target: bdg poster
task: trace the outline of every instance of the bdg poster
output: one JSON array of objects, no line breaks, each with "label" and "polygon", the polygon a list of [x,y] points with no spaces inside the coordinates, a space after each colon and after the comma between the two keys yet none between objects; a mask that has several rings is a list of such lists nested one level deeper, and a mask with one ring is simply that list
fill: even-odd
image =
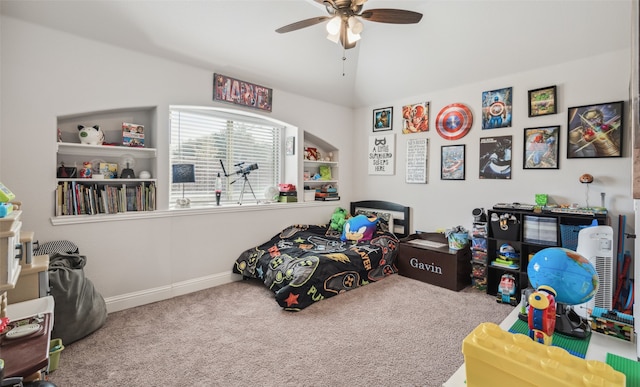
[{"label": "bdg poster", "polygon": [[395,175],[395,134],[388,134],[386,135],[373,135],[369,137],[368,168],[368,173],[371,175]]}]

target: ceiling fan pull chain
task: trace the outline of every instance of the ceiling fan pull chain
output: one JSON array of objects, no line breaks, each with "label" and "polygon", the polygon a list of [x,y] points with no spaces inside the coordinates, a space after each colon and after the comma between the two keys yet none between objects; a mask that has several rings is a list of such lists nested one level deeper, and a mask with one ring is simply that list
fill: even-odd
[{"label": "ceiling fan pull chain", "polygon": [[346,55],[345,51],[346,51],[343,47],[343,54],[342,59],[343,63],[342,61],[343,69],[342,75],[344,78],[345,74],[345,67]]}]

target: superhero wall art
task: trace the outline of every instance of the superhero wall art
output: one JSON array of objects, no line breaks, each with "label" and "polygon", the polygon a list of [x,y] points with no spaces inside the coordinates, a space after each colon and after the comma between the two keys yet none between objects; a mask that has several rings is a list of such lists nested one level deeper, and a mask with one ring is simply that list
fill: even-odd
[{"label": "superhero wall art", "polygon": [[512,87],[489,91],[482,92],[482,129],[490,129],[511,127],[512,111]]},{"label": "superhero wall art", "polygon": [[624,101],[606,103],[568,108],[568,139],[567,158],[590,158],[613,157],[621,157],[623,121],[624,114],[623,110]]},{"label": "superhero wall art", "polygon": [[497,137],[490,137],[480,138],[480,157],[479,162],[480,168],[479,179],[511,179],[512,147],[512,136],[499,136]]}]

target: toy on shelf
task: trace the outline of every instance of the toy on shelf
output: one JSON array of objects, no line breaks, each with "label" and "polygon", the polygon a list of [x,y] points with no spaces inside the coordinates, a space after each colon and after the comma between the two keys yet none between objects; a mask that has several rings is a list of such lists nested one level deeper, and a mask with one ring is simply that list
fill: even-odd
[{"label": "toy on shelf", "polygon": [[497,256],[492,263],[493,267],[494,266],[502,267],[510,269],[519,269],[520,259],[520,254],[516,251],[514,247],[507,243],[505,243],[500,246]]},{"label": "toy on shelf", "polygon": [[15,198],[15,194],[8,189],[7,187],[0,183],[0,218],[6,217],[8,215],[14,210],[14,203],[12,202]]},{"label": "toy on shelf", "polygon": [[104,143],[105,137],[104,133],[101,128],[97,125],[92,126],[88,126],[78,125],[79,139],[81,144],[94,145],[101,145]]},{"label": "toy on shelf", "polygon": [[501,276],[501,279],[498,287],[497,300],[495,300],[499,303],[506,303],[514,306],[517,305],[517,300],[515,295],[517,290],[517,284],[514,275],[506,273]]}]

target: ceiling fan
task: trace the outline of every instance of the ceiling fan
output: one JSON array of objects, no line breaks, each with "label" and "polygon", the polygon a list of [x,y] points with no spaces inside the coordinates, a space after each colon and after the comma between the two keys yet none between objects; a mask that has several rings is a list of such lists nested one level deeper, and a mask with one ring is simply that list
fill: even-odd
[{"label": "ceiling fan", "polygon": [[327,24],[328,39],[340,44],[346,49],[350,49],[356,46],[356,42],[360,39],[360,33],[363,29],[363,25],[360,19],[376,22],[396,24],[414,24],[419,22],[422,17],[421,13],[406,10],[396,9],[379,9],[363,10],[364,3],[368,0],[313,0],[325,6],[329,16],[321,16],[298,21],[275,30],[279,33],[285,33],[308,27],[329,20]]}]

